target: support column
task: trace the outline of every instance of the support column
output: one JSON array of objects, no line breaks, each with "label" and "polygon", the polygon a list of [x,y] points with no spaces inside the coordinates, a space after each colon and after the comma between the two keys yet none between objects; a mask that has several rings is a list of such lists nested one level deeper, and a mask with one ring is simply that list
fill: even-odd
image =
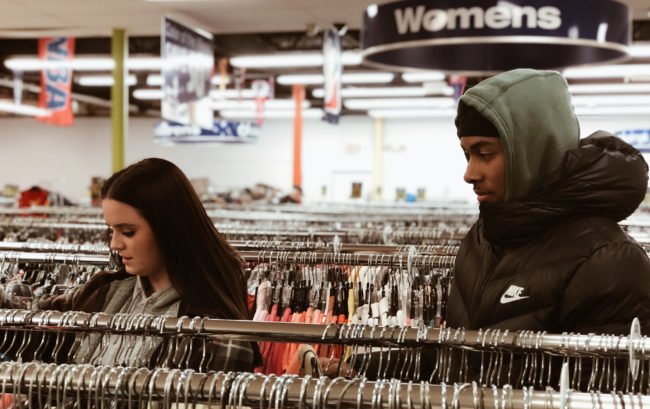
[{"label": "support column", "polygon": [[374,118],[374,164],[373,168],[374,190],[374,200],[379,203],[382,199],[383,175],[383,151],[384,139],[383,118]]},{"label": "support column", "polygon": [[112,132],[112,164],[113,172],[116,172],[124,168],[124,149],[128,126],[128,91],[126,79],[129,75],[125,65],[128,54],[128,38],[124,29],[114,29],[111,44],[112,55],[115,65],[112,72],[113,82],[111,90],[111,110]]},{"label": "support column", "polygon": [[301,164],[302,152],[301,148],[302,136],[302,105],[305,98],[305,86],[303,85],[298,84],[293,85],[292,92],[295,105],[294,126],[293,174],[293,185],[302,187],[302,179]]}]

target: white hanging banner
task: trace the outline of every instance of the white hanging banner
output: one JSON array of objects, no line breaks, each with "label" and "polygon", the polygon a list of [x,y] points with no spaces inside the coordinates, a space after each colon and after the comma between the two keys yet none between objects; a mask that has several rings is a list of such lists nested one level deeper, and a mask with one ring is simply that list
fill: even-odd
[{"label": "white hanging banner", "polygon": [[324,31],[323,50],[324,63],[323,67],[325,96],[324,101],[325,120],[330,123],[337,124],[339,119],[342,104],[341,99],[342,55],[340,38],[337,30],[332,28]]},{"label": "white hanging banner", "polygon": [[213,123],[213,112],[210,101],[209,94],[210,82],[214,65],[214,56],[212,46],[212,35],[204,31],[184,25],[168,17],[164,17],[161,47],[161,54],[163,63],[161,73],[163,78],[161,112],[164,119],[184,124],[194,124],[207,128],[211,128]]}]

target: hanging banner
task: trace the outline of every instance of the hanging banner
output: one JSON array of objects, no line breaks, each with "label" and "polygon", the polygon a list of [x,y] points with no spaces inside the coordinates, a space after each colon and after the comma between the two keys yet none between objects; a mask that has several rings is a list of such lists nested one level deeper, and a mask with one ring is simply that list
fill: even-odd
[{"label": "hanging banner", "polygon": [[214,65],[214,56],[212,48],[212,35],[204,31],[186,26],[164,16],[161,45],[162,67],[161,73],[163,77],[161,111],[163,119],[184,124],[193,124],[208,128],[212,127],[213,119],[213,112],[209,96],[210,83]]},{"label": "hanging banner", "polygon": [[267,99],[271,98],[271,84],[265,80],[256,80],[251,82],[251,88],[253,91],[256,108],[257,117],[258,121],[258,125],[261,126],[263,122],[264,106]]},{"label": "hanging banner", "polygon": [[332,28],[324,31],[323,50],[324,63],[323,67],[325,96],[324,97],[324,107],[325,115],[323,119],[329,123],[338,124],[342,104],[341,100],[342,68],[342,55],[340,38],[337,30]]},{"label": "hanging banner", "polygon": [[630,42],[631,22],[629,6],[615,0],[568,1],[561,0],[403,0],[368,7],[364,15],[361,37],[364,60],[364,64],[387,69],[416,69],[453,71],[476,75],[489,74],[516,68],[556,69],[569,66],[612,61],[628,57],[626,47]]},{"label": "hanging banner", "polygon": [[449,75],[449,84],[452,88],[454,93],[454,99],[457,103],[464,92],[466,86],[467,78],[464,76],[453,75]]},{"label": "hanging banner", "polygon": [[228,143],[248,143],[257,142],[259,135],[259,126],[253,122],[217,120],[213,122],[213,126],[207,129],[194,125],[183,124],[170,121],[159,122],[154,129],[154,140],[159,143],[164,144],[207,143],[213,142]]},{"label": "hanging banner", "polygon": [[51,111],[51,115],[43,117],[35,117],[40,121],[61,126],[71,126],[74,122],[74,117],[71,105],[71,98],[72,70],[66,62],[74,59],[75,38],[43,38],[38,40],[38,47],[39,59],[43,62],[58,62],[62,65],[41,70],[41,91],[39,97],[39,107]]}]

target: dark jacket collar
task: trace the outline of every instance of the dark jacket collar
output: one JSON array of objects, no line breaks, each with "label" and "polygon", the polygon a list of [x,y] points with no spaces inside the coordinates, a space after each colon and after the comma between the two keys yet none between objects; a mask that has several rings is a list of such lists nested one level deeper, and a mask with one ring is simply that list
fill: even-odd
[{"label": "dark jacket collar", "polygon": [[548,175],[540,186],[521,199],[495,204],[481,204],[480,215],[483,236],[493,245],[506,248],[519,246],[531,240],[545,230],[569,218],[593,216],[608,217],[618,222],[632,214],[645,196],[648,183],[648,166],[639,151],[615,136],[603,131],[599,131],[581,140],[578,147],[566,153],[560,166]]}]

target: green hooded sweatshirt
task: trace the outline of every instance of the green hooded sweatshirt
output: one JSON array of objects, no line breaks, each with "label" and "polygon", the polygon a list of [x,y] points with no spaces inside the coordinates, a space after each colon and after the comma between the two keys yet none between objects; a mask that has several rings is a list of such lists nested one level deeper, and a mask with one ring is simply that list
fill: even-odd
[{"label": "green hooded sweatshirt", "polygon": [[543,181],[546,176],[560,164],[565,153],[569,150],[577,147],[579,139],[579,124],[572,105],[566,81],[558,72],[527,69],[514,69],[500,74],[485,80],[468,90],[461,98],[459,103],[471,106],[493,124],[499,133],[506,160],[506,184],[505,201],[519,199],[530,192]]}]

